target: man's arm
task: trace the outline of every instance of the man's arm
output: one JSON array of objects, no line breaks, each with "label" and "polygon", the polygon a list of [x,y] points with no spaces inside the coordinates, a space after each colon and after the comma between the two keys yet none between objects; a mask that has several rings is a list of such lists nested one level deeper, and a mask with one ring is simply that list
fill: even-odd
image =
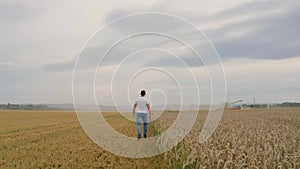
[{"label": "man's arm", "polygon": [[132,113],[135,114],[135,110],[137,105],[136,102],[133,107],[133,109]]},{"label": "man's arm", "polygon": [[150,104],[146,104],[149,114],[149,118],[151,119],[151,113],[150,108]]}]

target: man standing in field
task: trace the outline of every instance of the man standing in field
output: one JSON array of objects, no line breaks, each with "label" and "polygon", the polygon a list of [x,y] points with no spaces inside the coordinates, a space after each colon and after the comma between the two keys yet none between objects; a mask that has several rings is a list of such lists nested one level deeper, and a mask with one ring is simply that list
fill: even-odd
[{"label": "man standing in field", "polygon": [[150,101],[145,97],[146,93],[146,91],[145,90],[141,90],[141,96],[137,98],[134,104],[133,110],[133,114],[135,114],[136,112],[137,125],[138,139],[142,138],[141,137],[141,123],[143,119],[144,129],[144,138],[147,138],[148,119],[148,114],[150,119],[151,118],[150,105]]}]

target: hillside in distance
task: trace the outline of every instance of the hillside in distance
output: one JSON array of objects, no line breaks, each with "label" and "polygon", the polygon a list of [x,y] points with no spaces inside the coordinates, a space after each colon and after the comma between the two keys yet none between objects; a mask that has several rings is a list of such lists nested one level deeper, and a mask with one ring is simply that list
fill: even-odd
[{"label": "hillside in distance", "polygon": [[[81,111],[92,111],[113,112],[121,111],[124,112],[131,112],[132,110],[132,106],[130,105],[117,106],[99,105],[97,106],[89,104],[77,104],[75,105],[70,103],[64,104],[13,104],[9,103],[7,104],[0,104],[0,110],[69,110],[74,111],[76,106],[76,110]],[[210,107],[210,105],[156,105],[152,105],[151,108],[153,110],[204,110],[208,110]],[[285,103],[263,104],[244,104],[246,105],[250,108],[265,108],[296,107],[300,107],[300,103],[296,102],[283,102]]]}]

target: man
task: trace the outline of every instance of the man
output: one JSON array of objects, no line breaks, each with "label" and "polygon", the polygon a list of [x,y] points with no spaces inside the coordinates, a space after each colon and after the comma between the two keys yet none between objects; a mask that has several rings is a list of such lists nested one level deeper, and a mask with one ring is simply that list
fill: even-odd
[{"label": "man", "polygon": [[150,119],[151,118],[150,105],[150,101],[145,97],[146,93],[146,91],[145,90],[141,90],[141,96],[137,98],[136,99],[133,109],[133,114],[135,114],[136,112],[137,125],[138,139],[142,138],[141,137],[141,123],[143,119],[144,129],[144,138],[147,138],[148,119],[148,114]]}]

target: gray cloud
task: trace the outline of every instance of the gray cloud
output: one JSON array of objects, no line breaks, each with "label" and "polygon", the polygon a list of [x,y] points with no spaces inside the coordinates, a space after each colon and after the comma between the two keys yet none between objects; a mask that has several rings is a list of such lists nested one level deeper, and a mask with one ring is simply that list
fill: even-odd
[{"label": "gray cloud", "polygon": [[[98,45],[97,46],[93,46],[85,48],[81,53],[79,58],[77,62],[77,69],[88,69],[90,68],[95,69],[100,60],[107,49],[102,48],[105,46]],[[42,65],[41,68],[47,71],[53,72],[66,71],[72,71],[74,68],[76,62],[76,58],[75,57],[72,59],[67,61]],[[126,56],[126,53],[130,53],[128,49],[121,46],[120,47],[116,47],[116,50],[112,50],[112,52],[101,62],[104,62],[100,65],[103,66],[111,65],[119,63],[122,58]]]},{"label": "gray cloud", "polygon": [[[299,16],[299,4],[291,1],[276,1],[271,1],[261,2],[256,1],[235,6],[207,16],[200,16],[194,11],[182,15],[204,31],[213,42],[221,56],[222,61],[228,62],[234,59],[264,59],[273,60],[299,56],[300,51],[298,47],[300,44],[298,36],[300,23],[295,22]],[[155,47],[157,48],[168,49],[176,54],[178,54],[189,67],[198,67],[204,65],[199,62],[195,62],[195,58],[189,50],[179,48],[183,45],[165,37],[149,36],[128,39],[116,47],[106,58],[102,66],[106,66],[118,64],[126,56],[139,49]],[[151,60],[143,59],[137,59],[133,61],[135,65],[166,67],[186,68],[183,64],[175,58],[162,53],[150,52],[147,55],[155,58]],[[157,21],[153,18],[148,20],[134,20],[131,25],[121,24],[109,28],[111,32],[107,32],[106,36],[116,36],[122,37],[132,31],[136,30],[141,30],[150,26],[154,23],[160,25],[165,25]],[[105,44],[97,43],[86,48],[81,55],[80,68],[86,69],[90,68],[94,69],[105,49]],[[195,45],[191,47],[202,50],[205,55],[205,50],[197,37],[199,33],[180,26],[176,27],[167,27],[159,28],[164,32],[178,32]],[[75,59],[65,62],[49,64],[43,66],[44,70],[51,71],[69,71],[73,70]],[[140,12],[137,10],[118,10],[112,11],[105,16],[107,22],[130,13]],[[257,91],[251,87],[245,85],[236,92],[231,92],[233,97],[246,96]],[[95,37],[94,42],[97,42],[97,38],[102,42],[109,37]],[[215,60],[206,62],[206,66],[216,64]],[[153,7],[145,10],[150,12]],[[249,84],[249,79],[244,81]],[[105,43],[112,43],[109,40]],[[265,90],[265,88],[258,90],[260,91]],[[157,5],[162,10],[161,5]]]},{"label": "gray cloud", "polygon": [[[1,24],[6,23],[4,24],[9,24],[19,22],[25,23],[23,22],[33,21],[38,18],[42,18],[42,16],[44,13],[46,8],[43,8],[40,2],[33,2],[37,4],[33,5],[30,5],[28,4],[24,1],[1,1],[0,4],[0,16]],[[38,7],[37,5],[38,3]]]},{"label": "gray cloud", "polygon": [[[270,16],[264,16],[252,19],[244,22],[240,22],[226,27],[215,32],[209,30],[208,34],[214,42],[216,46],[222,57],[226,59],[231,58],[238,58],[267,59],[281,59],[289,57],[295,57],[299,56],[300,50],[297,46],[300,46],[300,41],[297,36],[300,32],[300,23],[295,21],[300,17],[299,6],[300,8],[300,3],[289,3],[291,1],[285,1],[284,3],[288,3],[288,8],[286,11],[279,14],[272,15],[270,12]],[[218,40],[217,37],[232,33],[236,31],[242,30],[248,28],[253,29],[253,31],[242,36],[237,38]],[[261,11],[256,11],[252,4],[249,8],[253,10],[246,10],[246,5],[240,9],[243,16],[242,11],[246,11],[250,13],[260,12]],[[263,3],[263,8],[259,6],[257,8],[263,11],[267,11],[270,7]],[[277,0],[277,4],[280,8],[280,2],[279,4]],[[227,13],[231,13],[228,10]],[[225,16],[227,15],[223,13]]]},{"label": "gray cloud", "polygon": [[74,60],[70,60],[70,61],[61,62],[57,63],[53,63],[47,64],[41,66],[42,69],[50,72],[54,72],[69,71],[74,70],[72,69],[74,66],[75,62]]},{"label": "gray cloud", "polygon": [[[284,1],[276,0],[274,1],[252,1],[235,6],[207,16],[200,16],[194,11],[183,14],[190,20],[201,28],[202,26],[204,31],[213,42],[220,54],[224,62],[229,59],[240,58],[265,59],[281,59],[289,57],[297,57],[300,52],[299,46],[300,44],[300,40],[297,36],[300,32],[300,23],[296,21],[300,14],[300,2],[290,0]],[[129,24],[128,27],[113,27],[117,30],[124,33],[129,29],[139,29],[136,27],[145,27],[149,24],[161,24],[158,22],[152,21],[151,18],[146,23],[141,21],[136,23],[144,23],[146,24]],[[138,12],[140,10],[119,10],[119,9],[110,12],[107,16],[107,21],[132,13]],[[192,39],[198,32],[192,32],[181,27],[172,28],[166,27],[161,27],[161,31],[180,31],[186,34],[185,36]],[[163,11],[160,4],[155,6],[145,10],[146,11]],[[246,29],[248,31],[244,33],[242,31],[238,37],[234,37],[235,34]],[[216,29],[212,26],[206,28],[205,25],[215,25]],[[201,47],[198,43],[194,48]],[[159,10],[156,10],[155,7],[160,7]]]}]

